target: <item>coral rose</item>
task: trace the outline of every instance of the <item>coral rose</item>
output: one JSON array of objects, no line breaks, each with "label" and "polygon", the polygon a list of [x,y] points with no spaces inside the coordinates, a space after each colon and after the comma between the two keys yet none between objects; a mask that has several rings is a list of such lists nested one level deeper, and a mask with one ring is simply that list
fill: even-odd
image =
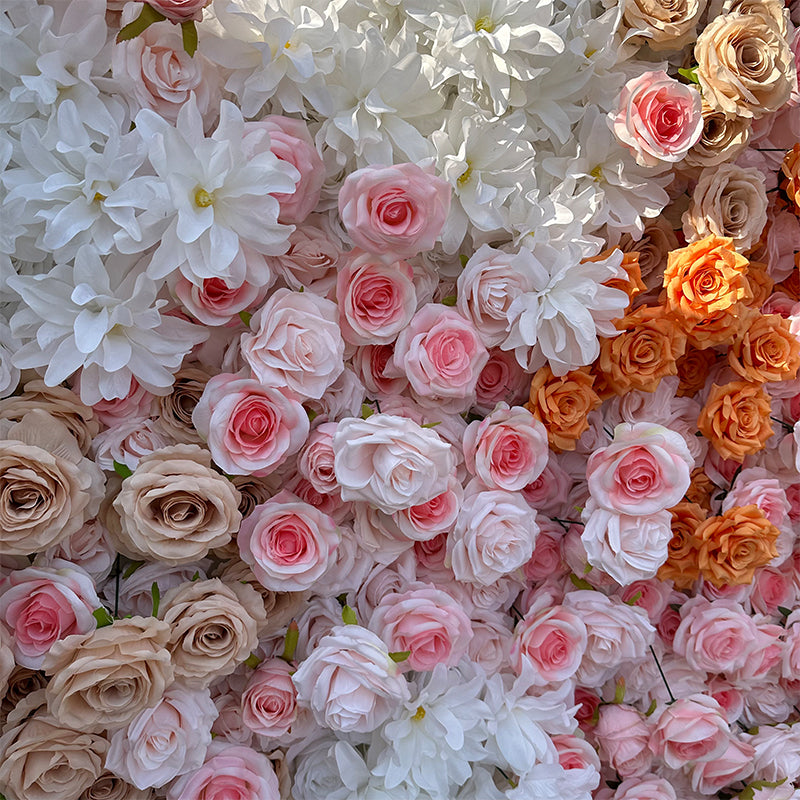
[{"label": "coral rose", "polygon": [[754,383],[781,381],[795,378],[800,367],[800,340],[792,333],[790,322],[777,314],[761,314],[754,318],[752,323],[737,336],[728,351],[728,362],[733,370],[745,380]]}]

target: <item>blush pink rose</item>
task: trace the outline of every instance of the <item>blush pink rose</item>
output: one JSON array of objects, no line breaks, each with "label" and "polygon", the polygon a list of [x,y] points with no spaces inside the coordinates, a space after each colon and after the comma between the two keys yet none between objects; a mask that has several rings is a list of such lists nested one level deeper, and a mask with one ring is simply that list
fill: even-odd
[{"label": "blush pink rose", "polygon": [[623,88],[618,99],[616,110],[610,116],[611,128],[620,142],[627,146],[639,165],[655,167],[665,162],[673,163],[681,160],[702,135],[703,126],[701,94],[697,90],[669,77],[664,70],[647,72],[629,80]]},{"label": "blush pink rose", "polygon": [[439,663],[449,666],[455,666],[466,653],[473,634],[470,620],[460,604],[447,593],[435,588],[432,584],[411,583],[405,592],[385,595],[375,609],[368,626],[385,641],[392,652],[410,651],[408,659],[400,664],[401,669],[411,669],[417,671],[430,671]]},{"label": "blush pink rose", "polygon": [[727,749],[717,758],[696,763],[691,769],[691,782],[694,790],[706,796],[714,796],[721,790],[739,781],[748,778],[753,772],[753,758],[756,752],[754,747],[747,743],[732,737],[729,741]]},{"label": "blush pink rose", "polygon": [[682,436],[660,425],[644,422],[634,424],[622,423],[616,427],[611,444],[592,453],[587,463],[586,470],[589,492],[600,508],[619,514],[647,515],[668,509],[680,502],[691,483],[690,472],[694,467],[694,461]]},{"label": "blush pink rose", "polygon": [[468,409],[474,400],[478,376],[488,360],[488,352],[482,343],[473,325],[456,311],[443,305],[430,303],[424,306],[414,315],[408,327],[401,332],[396,341],[393,362],[395,374],[407,376],[416,401],[425,406],[434,406],[451,413],[460,413]]},{"label": "blush pink rose", "polygon": [[326,422],[319,425],[312,431],[305,444],[298,460],[298,471],[320,494],[338,494],[339,489],[335,474],[334,465],[333,436],[337,427],[337,423]]},{"label": "blush pink rose", "polygon": [[262,477],[271,473],[290,456],[298,452],[304,443],[309,431],[308,415],[303,407],[289,392],[261,385],[258,381],[222,373],[209,380],[192,414],[192,421],[197,431],[206,441],[216,464],[228,474]]},{"label": "blush pink rose", "polygon": [[451,530],[458,516],[463,499],[463,488],[455,476],[451,476],[447,490],[426,502],[394,513],[394,518],[396,523],[405,536],[415,541],[427,541],[442,533]]},{"label": "blush pink rose", "polygon": [[476,390],[475,409],[482,413],[488,413],[493,410],[498,402],[506,402],[512,405],[519,403],[526,395],[530,385],[530,375],[520,366],[515,357],[513,351],[504,351],[498,348],[488,349],[489,357],[481,371],[476,384]]},{"label": "blush pink rose", "polygon": [[413,269],[404,260],[386,264],[359,250],[350,252],[339,270],[336,289],[340,325],[344,339],[352,345],[386,344],[392,342],[409,323],[416,309],[416,292],[413,280]]},{"label": "blush pink rose", "polygon": [[[446,554],[447,533],[441,533],[429,540],[423,541],[416,541],[414,545],[414,553],[418,566],[425,570],[430,570],[438,572],[444,570],[444,566]],[[797,630],[800,632],[800,625]]]},{"label": "blush pink rose", "polygon": [[107,577],[113,566],[116,555],[116,551],[108,530],[96,519],[88,521],[70,537],[38,555],[36,563],[51,567],[56,559],[62,559],[79,567],[89,574],[97,584]]},{"label": "blush pink rose", "polygon": [[619,785],[613,795],[613,800],[677,800],[677,795],[668,780],[651,774],[640,777],[632,777],[625,780]]},{"label": "blush pink rose", "polygon": [[245,122],[243,146],[249,158],[253,153],[248,152],[248,132],[265,129],[269,135],[269,148],[278,159],[292,165],[300,173],[293,193],[274,193],[280,205],[279,222],[286,224],[302,223],[314,210],[319,202],[322,187],[326,173],[324,164],[309,133],[306,123],[302,120],[275,115],[271,115],[254,122]]},{"label": "blush pink rose", "polygon": [[648,746],[651,733],[647,718],[633,707],[622,704],[603,705],[599,710],[598,722],[594,730],[603,760],[623,778],[641,777],[649,771],[654,757]]},{"label": "blush pink rose", "polygon": [[506,404],[500,404],[494,411],[482,420],[473,422],[465,429],[463,444],[465,463],[469,472],[477,477],[489,488],[510,491],[520,490],[538,478],[544,470],[549,460],[549,450],[546,428],[528,410],[519,406],[511,408]]},{"label": "blush pink rose", "polygon": [[[154,396],[140,385],[135,378],[131,377],[130,389],[125,397],[112,400],[103,399],[93,405],[92,410],[99,421],[104,425],[110,427],[134,417],[141,418],[149,416]],[[74,389],[75,393],[80,393],[80,378],[77,378]]]},{"label": "blush pink rose", "polygon": [[363,384],[368,396],[382,398],[388,395],[400,395],[408,386],[408,379],[403,375],[395,376],[385,374],[388,366],[390,374],[394,350],[393,344],[369,345],[357,348],[352,358],[352,365],[355,372]]},{"label": "blush pink rose", "polygon": [[40,669],[53,643],[72,635],[89,633],[98,626],[92,612],[101,606],[93,581],[85,571],[66,561],[54,560],[49,567],[32,566],[10,572],[0,583],[0,617],[13,633],[13,650],[17,664],[36,670]]},{"label": "blush pink rose", "polygon": [[248,747],[216,741],[209,746],[205,762],[199,769],[179,777],[166,793],[167,800],[281,800],[278,778],[268,757]]},{"label": "blush pink rose", "polygon": [[257,507],[242,523],[237,539],[242,560],[250,566],[256,578],[263,587],[276,591],[302,591],[312,586],[335,560],[335,552],[339,542],[339,534],[332,519],[307,503],[284,491]]},{"label": "blush pink rose", "polygon": [[737,476],[731,489],[725,497],[722,504],[722,513],[736,506],[757,505],[770,522],[778,528],[782,527],[790,509],[790,505],[785,492],[778,479],[771,476],[765,468],[749,468],[741,471]]},{"label": "blush pink rose", "polygon": [[538,522],[540,529],[531,559],[524,565],[523,570],[526,580],[534,582],[541,582],[553,576],[558,577],[566,574],[569,570],[563,560],[561,550],[561,544],[563,537],[563,530],[561,533],[545,530],[540,522]]},{"label": "blush pink rose", "polygon": [[543,471],[538,478],[526,486],[522,488],[522,494],[529,506],[542,514],[552,516],[559,516],[565,506],[565,502],[573,485],[573,479],[560,465],[555,455],[551,453]]},{"label": "blush pink rose", "polygon": [[668,606],[672,595],[672,590],[669,584],[657,579],[633,581],[619,591],[619,595],[626,603],[645,609],[651,622],[654,626],[661,618],[664,611]]},{"label": "blush pink rose", "polygon": [[211,0],[148,0],[148,4],[166,17],[169,21],[177,24],[192,20],[199,21],[202,19],[202,12],[205,7],[210,4]]},{"label": "blush pink rose", "polygon": [[754,576],[749,599],[753,610],[761,614],[777,617],[780,615],[779,608],[793,608],[797,605],[798,595],[798,589],[795,584],[793,572],[786,568],[786,561],[780,569],[768,566],[757,570]]},{"label": "blush pink rose", "polygon": [[226,325],[233,321],[238,321],[238,316],[241,312],[259,304],[265,297],[268,286],[266,285],[260,287],[246,281],[237,287],[230,286],[221,278],[205,279],[200,287],[189,281],[182,275],[177,281],[174,290],[176,295],[185,308],[191,315],[204,324],[214,326]]},{"label": "blush pink rose", "polygon": [[261,663],[251,676],[241,696],[242,722],[250,730],[259,735],[273,738],[283,736],[289,732],[297,717],[297,693],[291,674],[295,667],[281,658],[272,658]]},{"label": "blush pink rose", "polygon": [[400,258],[407,258],[432,249],[444,226],[450,208],[451,186],[445,181],[410,162],[388,167],[365,167],[348,175],[339,193],[338,204],[340,217],[348,233],[356,246],[374,255],[386,258],[389,263]]}]

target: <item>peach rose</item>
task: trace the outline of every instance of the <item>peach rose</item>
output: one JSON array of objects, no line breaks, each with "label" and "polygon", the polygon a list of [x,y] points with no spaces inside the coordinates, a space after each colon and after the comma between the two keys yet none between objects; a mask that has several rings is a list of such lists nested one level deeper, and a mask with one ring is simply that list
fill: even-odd
[{"label": "peach rose", "polygon": [[753,318],[753,322],[739,333],[728,351],[728,362],[733,370],[745,380],[754,383],[770,382],[794,379],[800,366],[800,340],[792,334],[790,322],[777,314],[761,314]]},{"label": "peach rose", "polygon": [[623,24],[633,31],[642,31],[648,45],[655,51],[677,51],[694,38],[696,26],[706,4],[705,0],[634,0],[624,5]]},{"label": "peach rose", "polygon": [[683,356],[676,361],[677,372],[680,382],[676,393],[677,397],[692,397],[705,387],[708,376],[712,367],[717,359],[717,353],[710,349],[700,349],[688,344]]}]

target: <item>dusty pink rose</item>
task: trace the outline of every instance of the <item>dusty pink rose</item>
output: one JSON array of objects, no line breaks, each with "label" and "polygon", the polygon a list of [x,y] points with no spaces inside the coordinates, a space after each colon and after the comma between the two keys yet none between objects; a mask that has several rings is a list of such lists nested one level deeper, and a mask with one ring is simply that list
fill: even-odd
[{"label": "dusty pink rose", "polygon": [[84,526],[67,539],[39,554],[38,563],[45,566],[53,566],[56,559],[65,560],[87,572],[95,582],[100,582],[107,577],[112,568],[116,555],[116,551],[107,529],[97,520],[88,520]]},{"label": "dusty pink rose", "polygon": [[732,488],[725,497],[722,504],[723,513],[736,506],[757,505],[772,524],[780,528],[784,523],[788,514],[790,506],[789,502],[779,480],[771,476],[767,470],[762,468],[749,468],[741,471],[737,476]]},{"label": "dusty pink rose", "polygon": [[332,519],[288,492],[282,492],[256,508],[242,523],[237,539],[242,559],[251,567],[256,578],[265,588],[277,591],[302,591],[313,585],[334,561],[340,536]]},{"label": "dusty pink rose", "polygon": [[302,223],[314,210],[318,204],[326,172],[322,159],[317,151],[306,124],[303,120],[275,115],[269,115],[255,122],[245,122],[243,146],[248,156],[248,135],[249,131],[266,130],[269,135],[269,148],[278,159],[292,165],[299,173],[294,192],[273,194],[280,204],[279,222],[286,224]]},{"label": "dusty pink rose", "polygon": [[287,387],[301,397],[319,399],[344,370],[343,358],[344,344],[337,321],[338,311],[335,304],[308,292],[294,292],[288,289],[277,289],[251,320],[251,332],[242,334],[241,341],[242,355],[259,381],[268,386]]},{"label": "dusty pink rose", "polygon": [[429,540],[423,541],[416,541],[414,544],[414,553],[418,566],[424,570],[443,571],[446,555],[446,551],[447,533],[442,533]]},{"label": "dusty pink rose", "polygon": [[635,581],[622,588],[619,594],[626,603],[643,608],[647,613],[651,623],[655,625],[660,619],[664,611],[668,607],[672,594],[672,590],[669,584],[657,579]]},{"label": "dusty pink rose", "polygon": [[400,667],[420,671],[430,671],[438,663],[455,666],[466,652],[472,637],[472,630],[469,618],[459,603],[447,593],[435,588],[432,584],[411,583],[403,593],[388,594],[382,598],[369,621],[369,627],[385,641],[392,652],[409,651],[410,656]]},{"label": "dusty pink rose", "polygon": [[217,277],[203,280],[202,286],[198,286],[188,281],[184,276],[179,276],[174,291],[186,310],[202,323],[213,326],[221,326],[237,320],[239,313],[257,305],[264,299],[268,287],[256,285],[247,281],[242,282],[239,286],[231,286],[222,279]]},{"label": "dusty pink rose", "polygon": [[650,740],[650,746],[656,756],[664,761],[667,766],[673,769],[679,769],[694,762],[709,761],[720,757],[727,750],[731,736],[727,721],[718,702],[709,696],[701,694],[694,694],[665,707],[658,718]]},{"label": "dusty pink rose", "polygon": [[281,800],[278,779],[271,763],[267,756],[250,748],[222,742],[212,742],[204,764],[197,770],[182,776],[173,783],[167,793],[167,800]]},{"label": "dusty pink rose", "polygon": [[177,24],[191,20],[198,21],[202,20],[202,11],[210,2],[210,0],[148,0],[148,5],[163,14],[169,21]]},{"label": "dusty pink rose", "polygon": [[[137,382],[135,378],[131,377],[130,391],[126,397],[113,400],[101,400],[92,406],[93,413],[101,423],[109,427],[133,417],[145,417],[149,414],[154,397]],[[74,390],[79,393],[80,381],[78,379]]]},{"label": "dusty pink rose", "polygon": [[389,394],[400,395],[408,386],[408,379],[403,375],[395,376],[386,373],[391,371],[394,348],[392,344],[384,345],[367,345],[356,349],[352,359],[352,367],[362,382],[368,395],[374,397],[382,398]]},{"label": "dusty pink rose", "polygon": [[467,409],[474,400],[478,378],[488,359],[488,352],[482,343],[473,325],[456,311],[443,305],[430,303],[422,307],[413,317],[408,327],[401,332],[396,341],[393,362],[395,374],[407,376],[416,400],[426,406],[435,406],[447,412],[459,413]]},{"label": "dusty pink rose", "polygon": [[662,70],[647,72],[629,80],[624,86],[618,99],[616,111],[610,117],[612,130],[621,143],[627,146],[639,165],[655,167],[665,162],[679,162],[700,138],[703,130],[702,105],[701,95],[698,91],[671,78]]},{"label": "dusty pink rose", "polygon": [[49,567],[33,566],[13,571],[0,582],[0,617],[13,632],[13,650],[17,663],[30,669],[40,669],[49,650],[55,642],[73,634],[86,634],[97,627],[93,611],[101,606],[93,581],[83,570],[68,562],[54,560]]},{"label": "dusty pink rose", "polygon": [[600,508],[619,514],[647,515],[668,509],[680,502],[691,483],[690,472],[694,467],[694,461],[682,436],[658,424],[640,422],[634,424],[622,423],[616,427],[613,441],[609,446],[595,451],[588,460],[586,470],[589,492]]},{"label": "dusty pink rose", "polygon": [[640,777],[648,772],[652,763],[653,755],[648,746],[651,733],[647,718],[633,707],[622,704],[611,704],[600,707],[595,734],[604,761],[623,778]]},{"label": "dusty pink rose", "polygon": [[242,475],[246,474],[262,477],[268,475],[302,447],[309,432],[308,414],[291,392],[263,386],[258,381],[223,373],[209,380],[192,414],[192,421],[197,431],[206,441],[216,464],[228,474]]},{"label": "dusty pink rose", "polygon": [[489,488],[513,491],[522,489],[541,475],[548,463],[549,451],[546,428],[527,410],[520,406],[512,408],[503,403],[481,421],[472,422],[464,432],[463,448],[467,469]]},{"label": "dusty pink rose", "polygon": [[396,523],[405,536],[416,541],[424,541],[429,540],[441,533],[449,531],[453,526],[457,518],[463,499],[463,488],[455,476],[451,476],[447,490],[426,502],[394,513],[394,518]]},{"label": "dusty pink rose", "polygon": [[522,489],[522,495],[531,507],[542,514],[553,516],[558,516],[564,506],[567,497],[573,484],[573,480],[567,472],[561,467],[554,454],[550,454],[548,462],[540,476]]},{"label": "dusty pink rose", "polygon": [[242,722],[251,731],[262,736],[271,737],[281,737],[289,732],[297,717],[297,693],[291,674],[295,667],[281,658],[272,658],[261,663],[251,676],[241,696]]},{"label": "dusty pink rose", "polygon": [[342,256],[342,243],[331,229],[327,216],[313,214],[302,224],[297,227],[289,237],[289,245],[286,253],[268,259],[273,270],[282,277],[290,288],[298,290],[302,287],[321,296],[327,296],[335,286],[337,277],[337,266]]},{"label": "dusty pink rose", "polygon": [[563,538],[563,530],[559,532],[545,529],[540,519],[537,515],[537,523],[540,529],[531,559],[524,565],[523,570],[525,576],[528,581],[537,582],[543,581],[552,576],[560,576],[569,571],[563,560],[561,550],[561,542]]},{"label": "dusty pink rose", "polygon": [[414,314],[417,301],[412,268],[404,260],[387,264],[360,250],[354,250],[349,254],[338,272],[336,291],[342,335],[347,342],[354,345],[389,344],[407,326]]},{"label": "dusty pink rose", "polygon": [[337,427],[337,423],[326,422],[319,425],[312,431],[305,444],[298,460],[298,471],[320,494],[338,494],[338,485],[335,475],[334,466],[333,436]]},{"label": "dusty pink rose", "polygon": [[155,451],[176,443],[166,430],[160,427],[157,420],[149,417],[135,417],[117,422],[96,436],[92,443],[92,451],[99,468],[112,472],[114,462],[123,464],[132,470],[136,469],[141,458],[151,454]]},{"label": "dusty pink rose", "polygon": [[772,615],[776,617],[780,615],[779,608],[793,608],[797,605],[798,595],[798,589],[795,584],[793,572],[785,568],[786,561],[781,568],[767,566],[756,571],[751,585],[750,602],[754,611],[768,616]]},{"label": "dusty pink rose", "polygon": [[390,263],[398,258],[407,258],[432,249],[443,228],[449,211],[451,188],[447,182],[410,162],[388,167],[365,167],[348,175],[339,193],[338,204],[341,219],[355,245],[368,252],[386,259]]},{"label": "dusty pink rose", "polygon": [[482,413],[488,413],[493,410],[498,402],[506,402],[513,405],[521,401],[526,395],[530,385],[530,377],[518,363],[512,351],[504,351],[498,348],[492,348],[488,350],[489,358],[481,371],[476,384],[476,390],[475,409]]}]

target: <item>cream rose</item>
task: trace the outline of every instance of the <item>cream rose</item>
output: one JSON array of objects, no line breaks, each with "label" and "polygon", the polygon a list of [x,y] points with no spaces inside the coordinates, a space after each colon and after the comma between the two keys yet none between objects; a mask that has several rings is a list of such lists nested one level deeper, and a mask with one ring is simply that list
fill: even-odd
[{"label": "cream rose", "polygon": [[134,473],[125,479],[113,505],[119,514],[123,538],[123,551],[132,558],[155,560],[170,564],[190,563],[204,557],[209,550],[226,545],[240,525],[239,493],[227,479],[211,469],[211,455],[196,445],[177,445],[160,449],[141,459]]},{"label": "cream rose", "polygon": [[632,0],[624,4],[623,21],[628,28],[641,32],[645,35],[652,50],[659,51],[665,50],[677,51],[694,39],[695,31],[699,18],[706,6],[706,0]]}]

